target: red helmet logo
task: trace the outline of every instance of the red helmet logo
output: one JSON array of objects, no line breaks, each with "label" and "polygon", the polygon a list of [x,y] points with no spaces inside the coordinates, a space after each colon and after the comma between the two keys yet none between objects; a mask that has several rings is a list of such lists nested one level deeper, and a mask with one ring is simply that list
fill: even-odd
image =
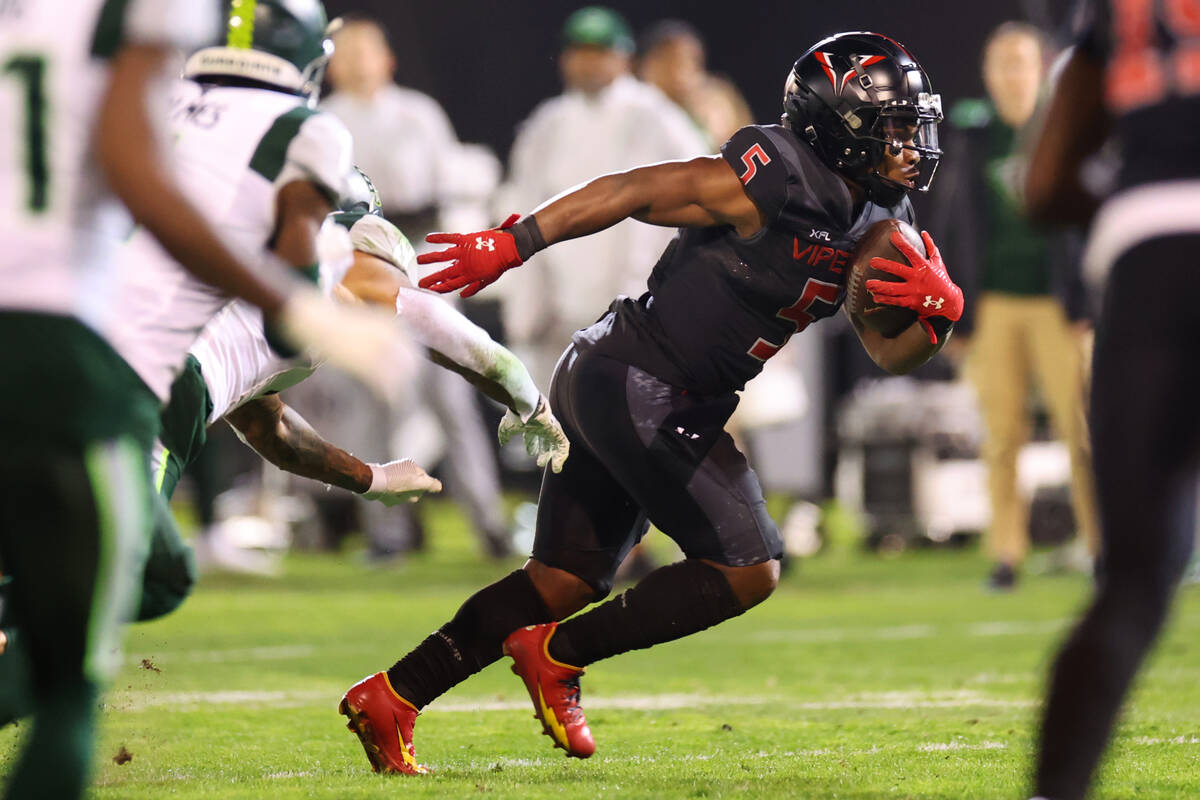
[{"label": "red helmet logo", "polygon": [[854,55],[850,57],[857,62],[859,69],[849,69],[839,78],[834,71],[831,53],[818,51],[815,55],[817,61],[822,67],[833,87],[835,94],[841,94],[850,78],[859,73],[860,70],[885,60],[886,56],[881,55],[863,56]]}]

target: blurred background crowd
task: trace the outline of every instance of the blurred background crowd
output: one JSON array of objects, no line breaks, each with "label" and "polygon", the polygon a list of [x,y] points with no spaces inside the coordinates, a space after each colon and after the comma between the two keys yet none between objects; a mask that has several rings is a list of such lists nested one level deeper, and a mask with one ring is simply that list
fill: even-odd
[{"label": "blurred background crowd", "polygon": [[[944,98],[942,170],[928,196],[915,198],[919,221],[939,242],[950,271],[966,292],[968,313],[947,350],[912,376],[889,379],[870,362],[840,314],[792,342],[747,389],[732,423],[770,495],[786,510],[781,521],[790,556],[801,557],[820,548],[823,510],[832,504],[859,517],[867,544],[885,551],[926,543],[965,542],[981,536],[994,568],[981,578],[992,591],[1015,588],[1032,544],[1054,545],[1033,569],[1090,569],[1096,536],[1084,403],[1089,326],[1087,290],[1080,278],[1077,236],[1045,236],[1023,222],[1018,193],[1024,174],[1023,144],[1034,129],[1061,41],[1067,2],[999,0],[963,14],[938,14],[938,3],[805,4],[802,28],[773,19],[772,4],[616,2],[605,8],[539,0],[519,4],[328,1],[330,16],[344,16],[321,105],[342,119],[354,136],[357,163],[376,181],[386,214],[422,252],[431,230],[481,230],[596,175],[652,162],[713,153],[741,125],[777,121],[782,85],[793,60],[814,40],[840,30],[868,29],[894,36],[916,53]],[[285,396],[325,436],[368,460],[411,457],[440,477],[477,532],[481,557],[500,558],[529,550],[538,473],[519,448],[498,450],[493,432],[500,413],[456,376],[435,368],[411,376],[416,401],[397,414],[339,374],[324,370]],[[270,572],[285,547],[340,548],[347,533],[365,535],[367,560],[380,565],[426,546],[420,505],[393,509],[282,473],[262,462],[227,431],[214,431],[204,457],[192,468],[184,501],[195,506],[201,524],[198,557],[210,567]],[[573,331],[594,322],[615,294],[637,294],[673,231],[626,221],[603,233],[546,250],[461,310],[520,355],[543,390]]]}]

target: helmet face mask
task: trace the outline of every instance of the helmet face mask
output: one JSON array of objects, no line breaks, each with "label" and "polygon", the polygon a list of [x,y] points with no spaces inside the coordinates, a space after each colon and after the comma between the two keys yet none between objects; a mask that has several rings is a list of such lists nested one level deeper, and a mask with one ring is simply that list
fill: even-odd
[{"label": "helmet face mask", "polygon": [[350,184],[350,190],[343,199],[338,209],[343,212],[356,213],[362,213],[383,217],[382,203],[379,193],[372,180],[357,164],[353,169],[353,174]]},{"label": "helmet face mask", "polygon": [[[811,146],[826,165],[858,184],[872,201],[890,208],[901,201],[908,190],[928,191],[941,155],[936,128],[942,117],[940,96],[931,92],[928,78],[917,62],[899,43],[878,34],[857,32],[839,34],[819,42],[797,60],[787,82],[784,95],[784,124]],[[907,149],[919,156],[912,185],[882,175],[887,155],[894,158]]]}]

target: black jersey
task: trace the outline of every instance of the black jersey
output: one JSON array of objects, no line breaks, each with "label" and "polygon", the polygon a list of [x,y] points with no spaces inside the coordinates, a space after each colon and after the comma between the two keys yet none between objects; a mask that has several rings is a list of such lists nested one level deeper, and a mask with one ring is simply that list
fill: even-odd
[{"label": "black jersey", "polygon": [[849,261],[855,245],[873,222],[890,217],[916,222],[908,198],[890,210],[871,203],[857,209],[846,183],[789,130],[777,125],[742,127],[721,149],[766,220],[765,228],[750,238],[740,238],[730,225],[680,229],[652,271],[646,293],[636,300],[620,296],[597,324],[576,334],[575,342],[650,373],[666,382],[704,394],[719,394],[742,388],[789,339],[814,321],[833,315],[843,301]]},{"label": "black jersey", "polygon": [[[1077,6],[1073,22],[1077,44],[1081,51],[1105,66],[1104,93],[1106,105],[1115,122],[1114,132],[1121,156],[1120,188],[1167,180],[1200,177],[1200,61],[1200,21],[1195,10],[1163,6],[1195,7],[1196,3],[1111,2],[1107,0],[1082,0]],[[1114,13],[1114,6],[1122,7],[1120,13]]]}]

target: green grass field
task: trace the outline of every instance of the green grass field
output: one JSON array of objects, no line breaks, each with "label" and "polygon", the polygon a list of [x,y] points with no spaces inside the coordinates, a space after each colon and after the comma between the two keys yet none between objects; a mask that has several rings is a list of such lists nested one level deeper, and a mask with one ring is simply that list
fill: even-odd
[{"label": "green grass field", "polygon": [[[436,506],[430,551],[393,569],[365,569],[355,557],[293,556],[282,580],[207,576],[193,598],[171,618],[130,629],[126,667],[105,703],[96,767],[97,798],[620,797],[1025,798],[1040,688],[1051,650],[1087,594],[1082,577],[1030,577],[1013,596],[988,596],[979,588],[987,565],[974,550],[913,552],[885,561],[844,544],[791,569],[773,599],[742,617],[695,637],[595,664],[584,679],[583,700],[599,749],[589,761],[567,760],[541,734],[518,679],[500,662],[430,706],[417,724],[418,755],[434,774],[414,779],[375,776],[335,706],[345,688],[363,675],[385,668],[451,615],[465,595],[512,567],[480,564],[456,514]],[[1099,797],[1200,798],[1200,592],[1184,590],[1171,626],[1137,691],[1105,771]],[[0,772],[13,760],[22,730],[0,730]],[[122,749],[133,757],[122,765],[113,759]]]}]

